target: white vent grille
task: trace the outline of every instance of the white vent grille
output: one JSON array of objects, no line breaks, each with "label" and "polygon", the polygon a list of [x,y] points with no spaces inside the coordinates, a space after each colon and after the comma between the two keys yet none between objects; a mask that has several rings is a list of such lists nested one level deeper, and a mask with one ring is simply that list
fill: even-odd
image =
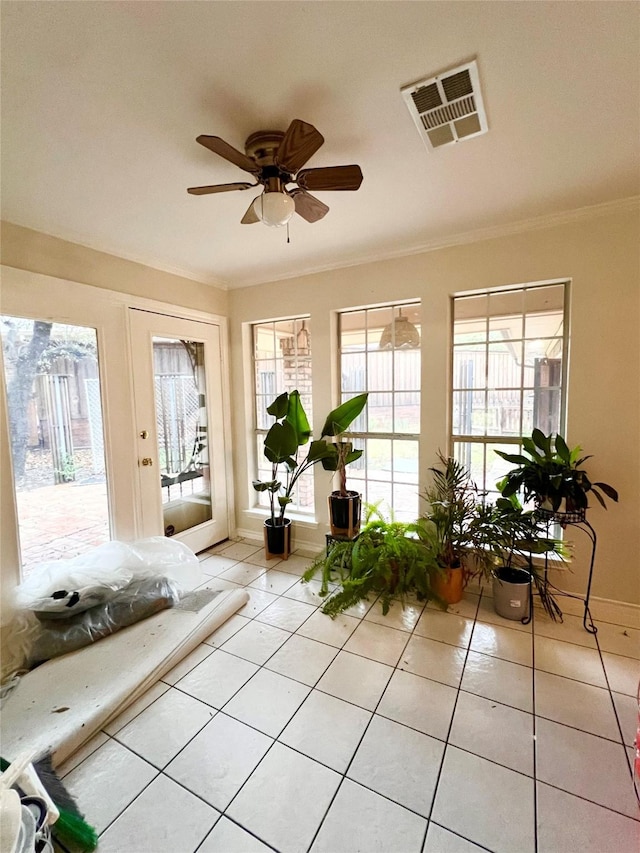
[{"label": "white vent grille", "polygon": [[485,133],[488,128],[479,82],[476,60],[433,77],[402,88],[402,95],[422,137],[431,149],[454,143]]}]

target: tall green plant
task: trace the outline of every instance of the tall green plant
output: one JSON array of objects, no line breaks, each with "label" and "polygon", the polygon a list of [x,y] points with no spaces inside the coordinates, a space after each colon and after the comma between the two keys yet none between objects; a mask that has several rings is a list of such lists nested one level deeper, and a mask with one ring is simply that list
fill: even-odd
[{"label": "tall green plant", "polygon": [[[253,480],[253,488],[259,492],[268,492],[270,505],[270,514],[272,523],[282,523],[287,505],[291,503],[293,490],[300,476],[315,464],[323,460],[330,452],[328,445],[324,440],[311,441],[306,457],[298,462],[299,449],[309,443],[311,430],[298,390],[289,393],[285,392],[277,397],[267,408],[267,412],[276,419],[264,439],[264,455],[271,464],[271,479],[267,481]],[[284,483],[279,476],[284,468]],[[276,515],[276,500],[279,508]]]},{"label": "tall green plant", "polygon": [[455,459],[438,452],[440,466],[429,468],[432,478],[432,483],[421,495],[428,505],[424,515],[433,524],[434,534],[434,543],[439,564],[445,568],[458,568],[461,564],[461,559],[468,550],[476,545],[476,506],[479,500],[477,490],[466,467]]},{"label": "tall green plant", "polygon": [[327,444],[328,450],[327,455],[322,458],[323,469],[339,473],[339,492],[342,497],[348,497],[348,492],[346,486],[346,466],[361,457],[364,451],[360,449],[354,450],[351,442],[345,440],[343,436],[355,419],[361,414],[368,400],[368,393],[363,393],[347,401],[329,413],[327,417],[321,433],[322,438],[332,437],[337,440]]}]

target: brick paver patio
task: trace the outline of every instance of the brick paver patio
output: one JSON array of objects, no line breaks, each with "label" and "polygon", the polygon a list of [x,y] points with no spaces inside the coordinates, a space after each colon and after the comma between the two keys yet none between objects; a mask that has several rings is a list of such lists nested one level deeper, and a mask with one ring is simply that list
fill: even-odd
[{"label": "brick paver patio", "polygon": [[98,483],[70,483],[43,486],[17,492],[18,515],[23,566],[22,571],[23,577],[27,576],[38,562],[74,557],[110,540],[106,482]]}]

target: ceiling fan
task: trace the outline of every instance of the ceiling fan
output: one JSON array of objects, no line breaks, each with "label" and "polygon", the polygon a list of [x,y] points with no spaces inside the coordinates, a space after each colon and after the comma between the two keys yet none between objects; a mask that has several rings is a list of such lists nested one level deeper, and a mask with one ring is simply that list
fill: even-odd
[{"label": "ceiling fan", "polygon": [[[263,185],[263,192],[254,199],[241,220],[241,224],[251,224],[261,221],[267,225],[278,226],[286,224],[295,212],[309,222],[316,222],[325,216],[330,208],[307,191],[358,190],[363,178],[359,165],[352,165],[302,169],[302,167],[324,143],[324,137],[310,124],[295,118],[286,131],[258,131],[246,139],[244,154],[219,137],[206,135],[197,136],[197,142],[252,175],[256,183],[240,182],[187,188],[188,193],[197,195],[249,189]],[[298,184],[289,189],[288,184]]]}]

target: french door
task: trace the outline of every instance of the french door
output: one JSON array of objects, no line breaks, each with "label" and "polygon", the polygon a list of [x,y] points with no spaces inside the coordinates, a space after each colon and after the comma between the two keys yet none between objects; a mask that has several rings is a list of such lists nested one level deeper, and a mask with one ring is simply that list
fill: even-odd
[{"label": "french door", "polygon": [[229,532],[222,388],[222,368],[219,325],[189,320],[132,308],[129,312],[133,360],[133,381],[135,409],[137,458],[142,536],[163,535],[176,537],[197,552],[227,538]]}]

